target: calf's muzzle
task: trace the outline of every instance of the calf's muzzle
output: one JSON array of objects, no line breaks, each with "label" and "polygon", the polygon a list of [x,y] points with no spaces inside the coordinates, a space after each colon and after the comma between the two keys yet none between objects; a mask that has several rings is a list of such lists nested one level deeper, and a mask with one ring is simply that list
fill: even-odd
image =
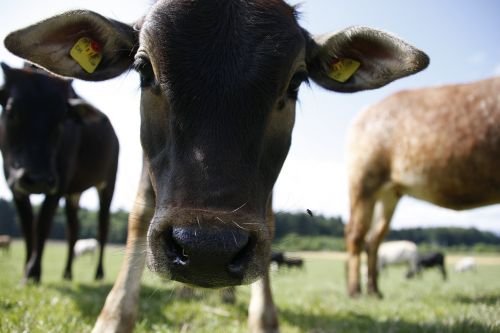
[{"label": "calf's muzzle", "polygon": [[25,169],[21,169],[13,174],[15,174],[15,187],[19,190],[26,193],[41,194],[51,194],[55,192],[57,188],[57,181],[56,177],[50,174],[29,172]]},{"label": "calf's muzzle", "polygon": [[157,213],[153,219],[148,234],[149,241],[148,256],[148,266],[154,272],[177,281],[201,287],[213,288],[250,283],[262,275],[268,264],[270,244],[269,228],[265,225],[264,220],[249,215],[220,211],[206,211],[169,209],[164,217]]}]

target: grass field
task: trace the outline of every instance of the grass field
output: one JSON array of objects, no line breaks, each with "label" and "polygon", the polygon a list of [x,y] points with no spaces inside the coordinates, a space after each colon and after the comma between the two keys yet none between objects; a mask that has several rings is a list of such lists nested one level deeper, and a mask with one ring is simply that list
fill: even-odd
[{"label": "grass field", "polygon": [[[381,277],[381,286],[386,298],[381,301],[366,297],[354,301],[346,297],[342,256],[327,254],[315,255],[306,253],[305,270],[292,270],[273,273],[274,296],[278,307],[282,332],[339,333],[369,332],[374,333],[420,332],[450,333],[500,332],[500,257],[480,257],[478,271],[458,275],[449,268],[449,280],[443,283],[437,272],[429,271],[420,279],[408,281],[403,278],[404,268],[392,268]],[[44,257],[42,283],[38,286],[19,286],[24,251],[21,242],[15,242],[10,255],[0,254],[0,332],[89,332],[118,271],[124,248],[111,247],[106,250],[106,280],[100,284],[92,281],[96,262],[90,257],[81,258],[74,264],[74,282],[66,282],[61,279],[66,253],[66,245],[57,243],[49,243]],[[238,288],[236,305],[221,304],[219,293],[211,291],[198,291],[190,299],[180,298],[177,284],[161,281],[146,271],[141,294],[140,317],[135,332],[246,332],[246,316],[249,293],[249,287]]]}]

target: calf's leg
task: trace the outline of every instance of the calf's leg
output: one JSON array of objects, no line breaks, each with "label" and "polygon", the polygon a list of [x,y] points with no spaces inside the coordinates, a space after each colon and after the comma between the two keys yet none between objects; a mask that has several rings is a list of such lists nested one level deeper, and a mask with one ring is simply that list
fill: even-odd
[{"label": "calf's leg", "polygon": [[442,274],[443,280],[444,281],[448,280],[447,279],[447,274],[444,259],[443,261],[439,266]]},{"label": "calf's leg", "polygon": [[98,263],[95,276],[95,280],[101,280],[104,276],[103,263],[104,251],[109,229],[110,211],[110,207],[113,195],[114,189],[114,183],[111,185],[109,185],[104,188],[99,190],[100,207],[99,214],[98,243],[99,241],[99,254]]},{"label": "calf's leg", "polygon": [[249,306],[249,313],[248,320],[249,328],[251,333],[274,333],[279,332],[278,320],[277,319],[277,311],[273,301],[270,284],[269,274],[267,271],[263,277],[263,278],[251,285],[251,298]]},{"label": "calf's leg", "polygon": [[[277,316],[277,310],[274,304],[271,290],[269,272],[269,264],[267,270],[261,279],[251,285],[251,298],[248,313],[248,320],[249,328],[251,333],[275,333],[279,332],[279,326]],[[266,213],[266,221],[271,231],[271,239],[274,239],[274,223],[275,219],[272,207],[272,194],[267,202]]]},{"label": "calf's leg", "polygon": [[32,207],[28,196],[14,194],[14,201],[21,224],[21,228],[25,242],[26,255],[25,258],[25,269],[33,250],[33,221],[34,217]]},{"label": "calf's leg", "polygon": [[60,196],[47,195],[41,207],[38,219],[34,225],[33,231],[34,237],[34,242],[31,256],[26,269],[25,278],[36,282],[40,282],[41,270],[41,262],[44,249],[45,241],[50,231],[52,221],[57,208]]},{"label": "calf's leg", "polygon": [[65,210],[67,222],[67,230],[68,250],[68,254],[66,266],[63,277],[68,280],[72,280],[72,264],[74,257],[74,246],[78,238],[79,226],[78,213],[80,194],[76,194],[65,197]]},{"label": "calf's leg", "polygon": [[129,215],[128,228],[128,234],[124,260],[121,269],[112,289],[108,295],[104,306],[92,331],[94,333],[128,333],[133,331],[138,309],[140,283],[145,264],[146,256],[146,243],[147,231],[152,217],[154,213],[154,195],[147,172],[147,168],[143,166],[141,181],[134,206]]}]

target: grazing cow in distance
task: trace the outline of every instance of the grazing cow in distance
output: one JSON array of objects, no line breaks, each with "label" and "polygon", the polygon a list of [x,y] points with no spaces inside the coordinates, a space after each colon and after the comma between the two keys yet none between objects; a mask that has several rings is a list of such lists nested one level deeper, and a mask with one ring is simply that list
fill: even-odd
[{"label": "grazing cow in distance", "polygon": [[285,258],[285,260],[284,264],[289,268],[294,268],[292,267],[301,268],[299,269],[303,268],[303,262],[304,262],[302,258],[298,258],[290,257],[289,258]]},{"label": "grazing cow in distance", "polygon": [[288,257],[282,252],[272,252],[271,255],[271,263],[275,263],[278,267],[278,268],[283,266],[290,267],[288,268],[293,267],[302,268],[303,266],[303,259],[299,258]]},{"label": "grazing cow in distance", "polygon": [[401,240],[399,241],[391,241],[382,243],[379,248],[377,266],[377,271],[380,272],[388,266],[391,265],[399,265],[403,264],[408,266],[408,273],[417,271],[417,265],[418,253],[416,244],[409,241]]},{"label": "grazing cow in distance", "polygon": [[[49,233],[52,221],[61,197],[65,198],[65,210],[68,226],[68,256],[63,278],[72,279],[73,248],[78,236],[78,217],[79,199],[82,192],[91,187],[97,187],[100,201],[99,232],[100,253],[95,279],[100,279],[104,276],[102,262],[109,221],[109,210],[114,189],[118,158],[119,147],[117,138],[107,117],[74,93],[70,81],[53,76],[39,69],[28,67],[21,69],[14,69],[2,63],[5,81],[4,86],[0,90],[0,101],[3,109],[0,120],[0,148],[2,153],[5,177],[12,192],[26,245],[26,263],[24,276],[25,280],[41,281],[41,261],[46,238]],[[29,194],[44,194],[45,198],[38,215],[35,219],[30,201]]]},{"label": "grazing cow in distance", "polygon": [[271,255],[271,263],[275,263],[278,267],[282,265],[283,265],[284,261],[285,261],[285,257],[283,252],[272,252]]},{"label": "grazing cow in distance", "polygon": [[441,252],[431,252],[429,253],[418,253],[416,267],[416,271],[409,272],[408,277],[412,277],[416,274],[419,274],[425,269],[436,267],[439,268],[443,278],[443,280],[447,280],[447,274],[445,264],[445,255]]},{"label": "grazing cow in distance", "polygon": [[472,257],[465,257],[456,262],[454,267],[456,272],[458,272],[475,271],[476,267],[476,260]]},{"label": "grazing cow in distance", "polygon": [[0,247],[4,252],[5,253],[9,253],[10,249],[11,241],[11,237],[7,235],[0,235]]},{"label": "grazing cow in distance", "polygon": [[404,91],[394,94],[364,111],[355,122],[350,132],[349,149],[349,178],[351,217],[346,229],[346,241],[349,255],[348,284],[349,293],[354,296],[360,292],[359,273],[359,255],[366,241],[369,275],[368,288],[369,293],[379,294],[376,269],[377,249],[388,229],[395,208],[402,195],[408,195],[449,209],[462,210],[500,203],[500,94],[500,76],[472,83],[451,85]]},{"label": "grazing cow in distance", "polygon": [[[94,328],[94,332],[131,332],[135,322],[141,277],[144,264],[161,276],[192,285],[206,287],[223,287],[254,282],[249,310],[249,324],[252,332],[276,332],[278,326],[270,289],[268,271],[274,224],[271,192],[289,150],[299,86],[309,78],[332,91],[351,92],[380,87],[396,79],[418,72],[427,66],[429,61],[426,55],[395,36],[365,27],[353,27],[331,34],[313,37],[298,25],[296,10],[281,0],[158,0],[143,18],[131,26],[86,10],[70,11],[12,33],[4,40],[8,50],[57,74],[92,81],[101,81],[117,76],[133,67],[139,72],[141,81],[141,141],[145,157],[142,177],[135,206],[130,214],[126,255],[122,269]],[[75,48],[78,57],[69,56]]]},{"label": "grazing cow in distance", "polygon": [[77,240],[75,244],[73,249],[75,258],[80,257],[86,254],[95,254],[96,251],[98,246],[98,242],[95,238],[91,238],[89,239],[81,239]]}]

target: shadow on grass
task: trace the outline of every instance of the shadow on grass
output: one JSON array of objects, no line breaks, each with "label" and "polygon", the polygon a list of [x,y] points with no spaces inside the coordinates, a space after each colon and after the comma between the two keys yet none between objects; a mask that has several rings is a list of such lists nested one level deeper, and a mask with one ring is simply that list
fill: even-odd
[{"label": "shadow on grass", "polygon": [[422,333],[471,333],[475,332],[488,333],[498,333],[500,330],[484,324],[465,319],[448,324],[441,322],[411,322],[403,320],[374,318],[367,315],[348,312],[343,314],[329,315],[306,313],[300,310],[296,311],[292,311],[288,309],[281,309],[279,312],[279,319],[282,324],[286,322],[290,326],[298,328],[300,332],[317,333],[363,333],[367,332],[374,333],[411,333],[415,332]]},{"label": "shadow on grass", "polygon": [[[99,314],[105,302],[106,298],[112,287],[112,284],[108,283],[101,284],[97,283],[85,284],[55,284],[48,284],[47,287],[53,289],[70,298],[75,302],[82,317],[90,323],[94,322]],[[142,284],[140,292],[139,317],[138,322],[146,318],[149,327],[159,323],[164,324],[167,320],[165,314],[164,309],[176,299],[174,289],[175,288],[167,286],[159,288],[155,288]]]},{"label": "shadow on grass", "polygon": [[458,295],[454,297],[453,298],[454,301],[466,304],[476,304],[493,305],[500,304],[500,291],[496,292],[494,292],[486,294],[472,295]]}]

